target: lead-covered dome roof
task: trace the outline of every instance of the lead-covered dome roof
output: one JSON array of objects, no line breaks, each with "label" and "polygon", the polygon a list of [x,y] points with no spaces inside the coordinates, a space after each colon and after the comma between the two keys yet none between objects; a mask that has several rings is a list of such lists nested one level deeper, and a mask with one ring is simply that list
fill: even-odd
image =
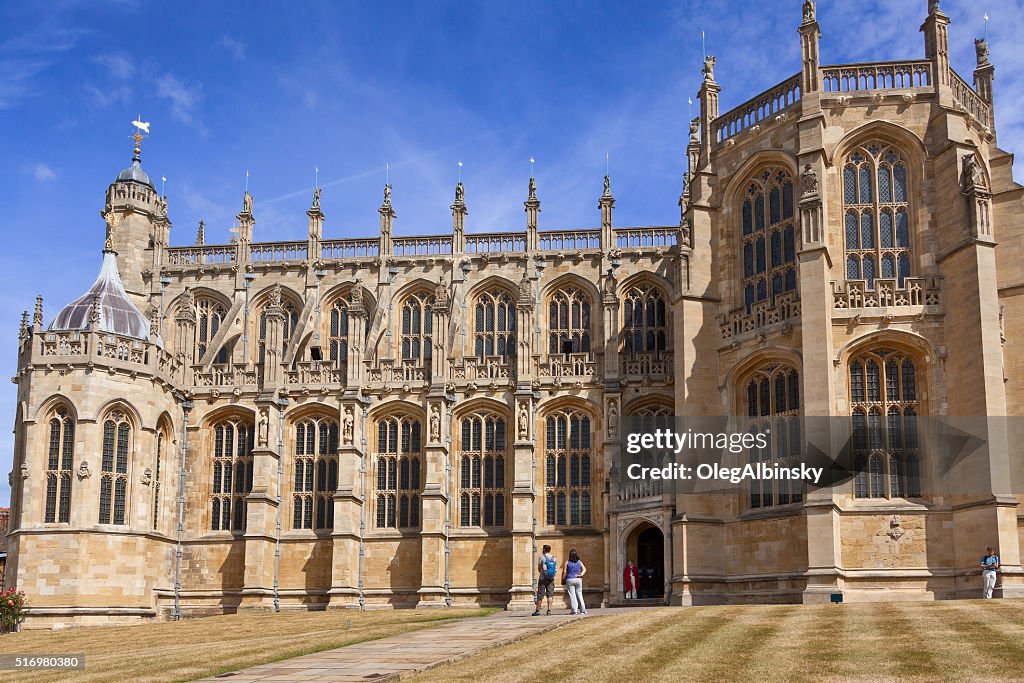
[{"label": "lead-covered dome roof", "polygon": [[51,331],[85,330],[89,328],[91,313],[95,305],[99,307],[98,329],[103,332],[111,333],[148,341],[149,337],[150,322],[138,309],[127,295],[120,278],[116,262],[116,254],[109,249],[103,252],[103,262],[98,276],[86,293],[65,306],[57,315],[47,328]]}]

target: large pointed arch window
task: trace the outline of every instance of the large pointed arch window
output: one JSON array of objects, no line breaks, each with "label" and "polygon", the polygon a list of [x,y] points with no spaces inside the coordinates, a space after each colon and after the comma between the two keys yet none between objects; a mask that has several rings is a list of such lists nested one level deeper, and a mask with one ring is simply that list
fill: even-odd
[{"label": "large pointed arch window", "polygon": [[[213,341],[223,322],[226,315],[226,310],[223,304],[214,299],[206,297],[196,297],[196,321],[194,363],[199,363]],[[218,364],[224,364],[228,362],[228,351],[226,347],[219,349],[214,362]]]},{"label": "large pointed arch window", "polygon": [[516,310],[511,295],[502,288],[492,287],[478,296],[474,310],[474,353],[478,359],[482,361],[491,356],[500,356],[507,360],[515,354],[515,340]]},{"label": "large pointed arch window", "polygon": [[853,358],[850,364],[850,392],[854,465],[854,493],[857,498],[921,497],[921,487],[917,419],[919,412],[917,369],[913,358],[900,351],[881,349],[863,353]]},{"label": "large pointed arch window", "polygon": [[338,474],[338,423],[332,419],[318,418],[310,418],[300,421],[295,428],[295,456],[293,490],[293,529],[334,529],[333,496],[337,488]]},{"label": "large pointed arch window", "polygon": [[246,527],[246,496],[251,492],[253,483],[253,461],[254,429],[252,423],[241,419],[227,419],[213,426],[213,461],[211,507],[211,529],[215,531],[225,531],[244,532]]},{"label": "large pointed arch window", "polygon": [[639,354],[658,354],[666,350],[667,342],[667,311],[664,293],[658,286],[642,284],[628,288],[623,299],[623,352],[630,357]]},{"label": "large pointed arch window", "polygon": [[420,526],[420,506],[422,454],[422,428],[419,420],[409,416],[397,415],[381,419],[377,426],[377,450],[375,456],[376,480],[376,528],[414,528]]},{"label": "large pointed arch window", "polygon": [[[751,465],[760,462],[787,467],[799,466],[797,459],[802,451],[801,408],[801,393],[799,372],[788,364],[762,366],[746,380],[744,388],[748,429],[752,433],[764,433],[767,445],[763,448],[754,447],[747,452]],[[759,508],[801,502],[803,498],[803,486],[798,482],[785,479],[752,480],[750,485],[749,508]]]},{"label": "large pointed arch window", "polygon": [[400,343],[402,360],[413,360],[422,361],[424,365],[428,364],[431,358],[432,308],[434,301],[434,296],[425,290],[409,295],[403,302],[402,309]]},{"label": "large pointed arch window", "polygon": [[546,418],[544,491],[546,524],[550,526],[590,526],[592,517],[592,493],[591,489],[593,450],[592,422],[590,416],[578,410],[566,409],[550,415]]},{"label": "large pointed arch window", "polygon": [[873,142],[856,149],[848,155],[844,162],[843,173],[845,267],[847,280],[865,280],[869,289],[873,289],[877,278],[897,280],[897,287],[903,287],[905,278],[911,275],[912,267],[910,235],[910,214],[907,165],[904,157],[898,149],[877,142]]},{"label": "large pointed arch window", "polygon": [[548,327],[549,335],[549,354],[583,353],[591,351],[591,300],[583,291],[576,287],[570,286],[555,291],[550,298]]},{"label": "large pointed arch window", "polygon": [[461,527],[501,527],[505,525],[506,496],[505,492],[506,434],[506,420],[499,415],[488,412],[481,412],[464,418],[461,422],[461,440],[459,454],[459,518]]},{"label": "large pointed arch window", "polygon": [[121,410],[113,410],[102,422],[102,440],[99,511],[99,523],[121,525],[126,523],[131,426],[126,415]]},{"label": "large pointed arch window", "polygon": [[47,466],[45,475],[46,479],[45,512],[44,521],[48,523],[70,523],[71,492],[75,429],[75,421],[65,406],[59,406],[53,410],[49,422],[49,432]]},{"label": "large pointed arch window", "polygon": [[755,304],[769,302],[772,306],[779,295],[796,290],[797,284],[796,249],[796,230],[794,218],[794,193],[792,177],[786,170],[767,169],[749,184],[742,206],[742,222],[743,304],[748,313]]}]

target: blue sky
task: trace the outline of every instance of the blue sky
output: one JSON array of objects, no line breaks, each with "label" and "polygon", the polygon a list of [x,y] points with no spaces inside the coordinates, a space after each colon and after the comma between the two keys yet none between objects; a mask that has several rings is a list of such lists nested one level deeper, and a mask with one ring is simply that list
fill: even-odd
[{"label": "blue sky", "polygon": [[[226,242],[249,170],[259,240],[304,239],[315,164],[319,166],[326,237],[373,236],[388,162],[399,234],[447,233],[458,161],[462,160],[470,231],[522,229],[530,156],[535,156],[542,228],[598,226],[597,199],[608,153],[618,225],[675,224],[690,107],[701,77],[701,29],[716,60],[722,112],[798,72],[801,1],[696,0],[670,3],[566,2],[395,2],[237,3],[57,2],[41,5],[0,3],[0,228],[6,245],[0,256],[0,361],[14,374],[19,316],[42,293],[47,323],[61,306],[83,292],[98,271],[104,230],[100,216],[106,187],[131,158],[130,121],[140,114],[153,128],[143,147],[143,165],[154,179],[166,176],[174,245],[193,243],[198,219],[205,219],[207,242]],[[996,80],[997,124],[1001,148],[1015,150],[1024,138],[1024,114],[1007,105],[1024,97],[1024,55],[1012,43],[1012,32],[1024,26],[1024,0],[944,0],[941,7],[950,17],[953,66],[969,80],[974,63],[973,37],[983,34],[987,10]],[[819,1],[823,64],[922,57],[926,0]],[[6,428],[0,436],[0,506],[8,504],[13,438]],[[0,420],[13,425],[16,386],[0,386]]]}]

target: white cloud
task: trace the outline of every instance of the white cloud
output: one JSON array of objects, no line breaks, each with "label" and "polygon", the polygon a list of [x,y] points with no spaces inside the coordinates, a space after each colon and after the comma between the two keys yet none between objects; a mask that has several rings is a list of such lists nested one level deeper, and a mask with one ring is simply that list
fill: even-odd
[{"label": "white cloud", "polygon": [[41,162],[37,162],[30,168],[35,179],[40,182],[51,182],[57,180],[57,174],[51,167],[46,164]]},{"label": "white cloud", "polygon": [[202,98],[202,88],[201,84],[190,85],[171,74],[166,74],[157,80],[157,96],[169,100],[171,112],[174,119],[190,125],[193,121],[194,110]]},{"label": "white cloud", "polygon": [[123,80],[131,77],[135,72],[135,66],[126,56],[118,54],[107,54],[98,56],[93,58],[94,62],[105,67],[114,78]]},{"label": "white cloud", "polygon": [[0,110],[10,109],[16,106],[22,101],[37,92],[32,80],[49,64],[45,61],[34,59],[11,59],[9,60],[0,60]]},{"label": "white cloud", "polygon": [[224,34],[214,45],[226,49],[235,61],[241,61],[245,59],[246,53],[246,48],[245,44]]}]

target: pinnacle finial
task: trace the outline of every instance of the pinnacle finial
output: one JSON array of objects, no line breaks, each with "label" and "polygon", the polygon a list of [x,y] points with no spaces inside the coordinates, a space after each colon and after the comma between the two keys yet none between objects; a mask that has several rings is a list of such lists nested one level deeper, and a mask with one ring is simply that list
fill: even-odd
[{"label": "pinnacle finial", "polygon": [[199,222],[196,240],[196,246],[203,246],[205,243],[205,224],[202,218]]},{"label": "pinnacle finial", "polygon": [[114,252],[114,229],[121,221],[121,217],[112,210],[108,210],[103,216],[106,223],[106,234],[104,246],[104,252]]},{"label": "pinnacle finial", "polygon": [[805,0],[803,7],[803,19],[804,23],[816,21],[816,5],[814,0]]},{"label": "pinnacle finial", "polygon": [[702,72],[706,81],[714,81],[714,69],[716,61],[715,57],[711,55],[707,55],[704,60],[704,64],[702,68]]},{"label": "pinnacle finial", "polygon": [[42,295],[37,295],[35,301],[35,305],[33,317],[33,325],[43,326],[43,299]]},{"label": "pinnacle finial", "polygon": [[97,324],[100,320],[100,296],[96,293],[92,298],[89,319],[90,323]]},{"label": "pinnacle finial", "polygon": [[989,59],[990,52],[986,38],[978,38],[974,40],[975,44],[977,61],[977,67],[979,68],[987,66],[991,63]]},{"label": "pinnacle finial", "polygon": [[22,315],[21,320],[19,331],[19,338],[24,339],[28,334],[28,311],[24,310]]}]

